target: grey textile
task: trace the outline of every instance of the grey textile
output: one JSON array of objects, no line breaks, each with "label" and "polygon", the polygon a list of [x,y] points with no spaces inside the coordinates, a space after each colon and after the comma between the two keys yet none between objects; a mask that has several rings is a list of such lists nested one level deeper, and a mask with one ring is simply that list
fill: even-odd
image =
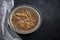
[{"label": "grey textile", "polygon": [[9,28],[8,29],[7,17],[11,9],[14,5],[14,0],[0,0],[0,38],[1,36],[0,40],[22,40],[16,33]]}]

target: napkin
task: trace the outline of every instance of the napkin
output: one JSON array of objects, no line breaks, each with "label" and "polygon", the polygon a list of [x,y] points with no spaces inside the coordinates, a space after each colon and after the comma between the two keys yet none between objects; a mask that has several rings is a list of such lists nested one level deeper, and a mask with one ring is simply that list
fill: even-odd
[{"label": "napkin", "polygon": [[21,37],[18,36],[15,32],[10,29],[7,22],[7,18],[10,11],[14,6],[14,0],[0,0],[0,32],[2,33],[0,33],[2,36],[1,35],[2,39],[0,40],[4,39],[5,40],[22,40]]}]

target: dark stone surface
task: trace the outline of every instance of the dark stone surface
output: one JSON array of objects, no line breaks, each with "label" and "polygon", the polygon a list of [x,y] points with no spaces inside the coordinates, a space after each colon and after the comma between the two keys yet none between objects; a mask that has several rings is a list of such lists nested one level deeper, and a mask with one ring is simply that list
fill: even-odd
[{"label": "dark stone surface", "polygon": [[[35,6],[39,9],[40,12],[41,10],[42,18],[43,21],[41,26],[36,32],[29,34],[26,35],[18,34],[23,40],[56,40],[60,39],[60,0],[15,0],[15,6],[22,4],[29,4]],[[2,39],[0,34],[0,40]],[[1,33],[1,32],[0,31],[0,33]]]},{"label": "dark stone surface", "polygon": [[42,23],[41,27],[35,32],[31,34],[25,35],[17,34],[21,36],[20,37],[24,40],[56,40],[60,39],[60,0],[15,0],[15,6],[22,4],[29,4],[35,6],[41,11],[42,17],[43,22]]}]

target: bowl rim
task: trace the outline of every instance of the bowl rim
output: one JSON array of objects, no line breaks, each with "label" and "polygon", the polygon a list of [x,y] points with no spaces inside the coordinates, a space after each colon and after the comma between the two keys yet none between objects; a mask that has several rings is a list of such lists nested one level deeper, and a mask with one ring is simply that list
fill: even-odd
[{"label": "bowl rim", "polygon": [[[23,5],[21,6],[22,5],[18,6],[12,10],[10,14],[8,19],[8,23],[11,29],[16,32],[20,34],[29,34],[35,31],[40,27],[42,22],[41,15],[41,14],[38,10],[38,9],[28,5]],[[12,28],[13,25],[11,21],[12,15],[13,15],[12,12],[14,12],[16,9],[21,8],[23,7],[34,9],[32,10],[35,11],[38,16],[39,19],[38,23],[35,28],[27,31],[23,31],[23,32],[14,28],[13,26]]]}]

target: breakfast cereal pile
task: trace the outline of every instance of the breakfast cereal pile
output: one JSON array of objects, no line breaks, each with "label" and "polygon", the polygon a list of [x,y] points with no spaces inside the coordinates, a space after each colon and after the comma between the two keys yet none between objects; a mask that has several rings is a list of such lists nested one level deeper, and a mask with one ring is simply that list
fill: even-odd
[{"label": "breakfast cereal pile", "polygon": [[37,25],[37,22],[36,15],[34,14],[35,13],[29,10],[25,10],[21,9],[23,10],[17,10],[13,16],[12,17],[12,22],[15,28],[19,29],[17,30],[21,30],[25,31],[29,30],[33,28]]}]

